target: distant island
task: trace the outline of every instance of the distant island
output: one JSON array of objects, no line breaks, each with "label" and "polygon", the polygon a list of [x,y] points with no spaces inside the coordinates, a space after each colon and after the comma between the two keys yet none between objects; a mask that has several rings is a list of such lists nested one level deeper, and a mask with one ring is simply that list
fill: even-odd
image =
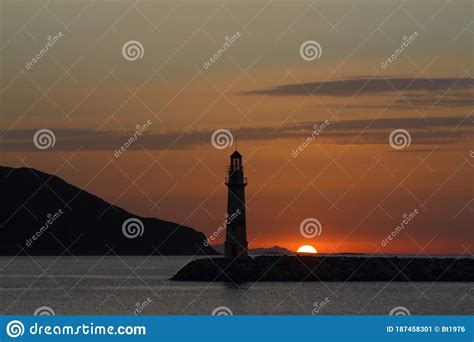
[{"label": "distant island", "polygon": [[[278,246],[274,246],[272,247],[266,248],[262,247],[256,248],[249,248],[248,251],[249,255],[255,256],[266,255],[291,255],[296,254],[286,248]],[[224,245],[220,244],[222,245],[211,245],[218,253],[223,254],[224,254]]]},{"label": "distant island", "polygon": [[[68,183],[56,176],[44,173],[35,169],[0,167],[0,202],[2,206],[0,213],[0,255],[104,255],[108,254],[131,255],[191,255],[198,254],[215,255],[219,254],[211,247],[207,247],[202,243],[205,239],[204,234],[186,226],[154,218],[144,218],[128,212]],[[124,225],[127,221],[130,225],[124,235]]]},{"label": "distant island", "polygon": [[452,257],[440,258],[379,257],[355,256],[290,256],[282,255],[280,256],[261,256],[254,258],[244,258],[232,260],[221,258],[211,258],[194,260],[186,265],[173,276],[171,280],[180,281],[220,281],[224,282],[289,281],[394,281],[400,282],[411,281],[445,281],[470,282],[474,281],[474,258],[456,258]]}]

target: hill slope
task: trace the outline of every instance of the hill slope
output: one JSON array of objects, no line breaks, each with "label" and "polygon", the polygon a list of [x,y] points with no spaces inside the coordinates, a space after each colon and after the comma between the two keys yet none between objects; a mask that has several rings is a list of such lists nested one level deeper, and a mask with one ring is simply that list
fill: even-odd
[{"label": "hill slope", "polygon": [[[167,255],[217,254],[212,248],[203,246],[204,235],[191,228],[174,223],[153,218],[144,218],[134,215],[64,181],[58,177],[28,168],[18,168],[0,167],[0,255],[28,254],[33,255],[103,255],[107,254],[136,255],[162,254]],[[137,236],[133,238],[127,238],[124,234],[122,227],[126,219],[136,218],[143,223],[143,229],[138,228],[139,235],[134,229],[138,227],[130,225],[126,235]]]}]

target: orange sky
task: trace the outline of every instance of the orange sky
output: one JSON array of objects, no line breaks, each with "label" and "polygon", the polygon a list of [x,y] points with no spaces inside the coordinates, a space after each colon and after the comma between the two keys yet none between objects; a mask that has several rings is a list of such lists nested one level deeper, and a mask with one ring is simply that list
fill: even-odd
[{"label": "orange sky", "polygon": [[[472,122],[469,115],[472,109],[472,42],[465,30],[471,22],[468,0],[449,3],[434,1],[429,12],[421,1],[408,1],[406,11],[393,1],[319,2],[316,12],[308,3],[279,2],[264,8],[264,2],[233,2],[227,10],[216,3],[184,3],[176,8],[172,2],[143,3],[123,16],[128,2],[97,2],[75,21],[70,6],[85,7],[86,3],[55,2],[54,11],[63,23],[42,11],[20,32],[28,17],[41,8],[41,2],[27,2],[5,6],[4,37],[15,37],[2,47],[1,105],[1,165],[34,167],[55,174],[69,182],[139,215],[156,217],[188,225],[210,235],[223,223],[226,205],[225,168],[234,145],[220,151],[211,145],[211,133],[218,128],[230,129],[243,156],[247,175],[248,233],[250,247],[281,245],[293,250],[306,243],[315,246],[319,252],[407,253],[459,254],[472,250]],[[53,149],[39,151],[31,142],[32,134],[41,127],[54,130],[57,140]],[[353,80],[369,86],[381,79],[407,79],[407,87],[389,83],[384,90],[347,89],[344,81]],[[151,119],[152,126],[126,153],[115,159],[114,154],[139,125]],[[389,133],[397,127],[409,130],[412,140],[410,146],[398,152],[389,145]],[[133,38],[144,44],[144,57],[131,63],[121,56],[122,45]],[[322,45],[322,57],[308,63],[300,57],[299,47],[306,40],[316,40]],[[31,70],[24,64],[39,52],[48,38],[63,30],[65,35]],[[299,225],[306,218],[318,218],[323,228],[319,237],[308,239],[301,235]],[[291,154],[312,134],[311,125],[329,120],[330,126],[296,157]],[[421,34],[387,69],[380,66],[413,31]],[[402,222],[402,215],[417,209],[420,213],[385,247],[380,243]],[[208,70],[202,67],[236,31],[242,34]],[[311,97],[304,91],[316,81],[321,85]],[[419,79],[436,79],[427,86]],[[269,94],[277,86],[282,92]],[[453,79],[447,86],[442,79]]]}]

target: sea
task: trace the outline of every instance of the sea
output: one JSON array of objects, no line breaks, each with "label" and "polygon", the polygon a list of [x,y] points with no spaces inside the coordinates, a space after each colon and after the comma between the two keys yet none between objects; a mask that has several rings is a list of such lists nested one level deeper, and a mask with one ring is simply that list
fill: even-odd
[{"label": "sea", "polygon": [[178,282],[169,280],[181,267],[196,257],[178,256],[48,256],[40,257],[18,256],[14,257],[2,256],[0,260],[0,314],[5,315],[32,315],[36,313],[63,315],[210,315],[214,313],[241,315],[386,315],[396,313],[416,315],[474,315],[474,283],[448,282],[270,282],[254,283],[190,282]]}]

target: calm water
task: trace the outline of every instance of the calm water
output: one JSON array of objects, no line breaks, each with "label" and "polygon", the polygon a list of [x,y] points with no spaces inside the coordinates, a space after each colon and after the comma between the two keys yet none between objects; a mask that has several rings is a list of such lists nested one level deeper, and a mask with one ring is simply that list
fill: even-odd
[{"label": "calm water", "polygon": [[393,283],[375,282],[368,283],[314,282],[310,283],[280,282],[235,284],[195,282],[172,282],[168,280],[178,269],[189,261],[189,257],[55,257],[0,257],[0,314],[32,314],[37,307],[46,306],[53,308],[56,314],[67,315],[89,314],[102,315],[108,314],[133,315],[140,304],[143,309],[141,315],[209,315],[215,307],[224,306],[230,308],[235,315],[285,315],[311,315],[314,309],[324,315],[343,314],[388,314],[392,308],[400,306],[407,307],[412,314],[474,314],[474,283]]}]

